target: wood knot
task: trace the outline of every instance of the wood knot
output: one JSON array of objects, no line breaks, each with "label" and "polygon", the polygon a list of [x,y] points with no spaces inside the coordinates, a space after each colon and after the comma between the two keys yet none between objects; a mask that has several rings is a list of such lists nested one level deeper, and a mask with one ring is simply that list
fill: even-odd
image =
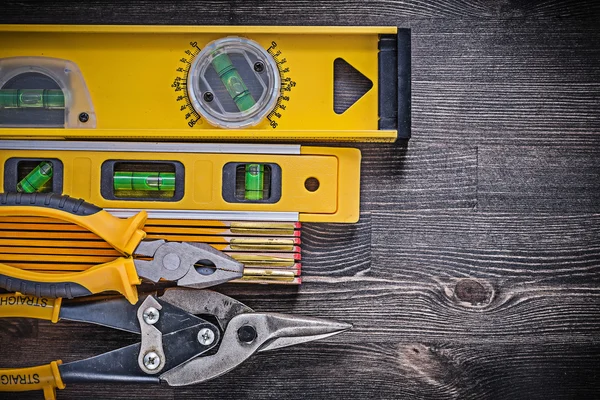
[{"label": "wood knot", "polygon": [[[420,343],[412,343],[408,344],[400,344],[398,348],[399,365],[403,372],[405,374],[413,379],[419,379],[429,384],[445,390],[452,390],[460,380],[461,369],[457,362],[447,350]],[[443,398],[450,398],[454,396],[447,396]]]},{"label": "wood knot", "polygon": [[454,290],[454,295],[456,299],[462,302],[468,303],[475,306],[486,305],[491,302],[492,292],[481,283],[473,279],[461,279],[456,284]]}]

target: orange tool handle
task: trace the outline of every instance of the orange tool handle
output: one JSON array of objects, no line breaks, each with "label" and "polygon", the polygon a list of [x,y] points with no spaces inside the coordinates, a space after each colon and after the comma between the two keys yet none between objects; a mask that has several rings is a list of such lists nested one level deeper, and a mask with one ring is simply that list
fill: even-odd
[{"label": "orange tool handle", "polygon": [[133,304],[137,303],[138,297],[136,285],[141,283],[132,258],[119,257],[113,261],[95,266],[83,272],[56,273],[39,273],[25,270],[0,263],[0,287],[27,295],[33,295],[37,297],[63,297],[70,298],[84,296],[107,291],[116,291],[122,294]]},{"label": "orange tool handle", "polygon": [[140,242],[147,234],[142,230],[147,218],[147,214],[144,210],[127,219],[120,219],[92,204],[88,203],[81,199],[75,199],[68,196],[49,193],[5,193],[0,195],[0,216],[37,216],[53,218],[73,223],[85,228],[94,233],[107,242],[118,251],[127,256],[131,255]]},{"label": "orange tool handle", "polygon": [[63,363],[59,360],[53,361],[49,364],[34,367],[22,368],[4,368],[0,369],[0,392],[15,392],[39,390],[43,390],[44,394],[45,400],[56,400],[56,389],[64,389],[65,385],[61,378],[58,366]]},{"label": "orange tool handle", "polygon": [[9,293],[0,295],[0,318],[12,317],[31,318],[46,320],[56,323],[59,319],[59,315],[62,298],[57,298],[37,297],[29,295],[24,295],[20,293]]}]

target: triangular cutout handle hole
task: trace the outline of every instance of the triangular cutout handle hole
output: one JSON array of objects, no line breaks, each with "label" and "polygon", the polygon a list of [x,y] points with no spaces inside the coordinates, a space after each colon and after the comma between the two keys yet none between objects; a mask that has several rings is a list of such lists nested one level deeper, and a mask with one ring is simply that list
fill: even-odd
[{"label": "triangular cutout handle hole", "polygon": [[368,92],[373,86],[373,82],[345,60],[337,57],[334,61],[334,113],[341,114],[347,110]]}]

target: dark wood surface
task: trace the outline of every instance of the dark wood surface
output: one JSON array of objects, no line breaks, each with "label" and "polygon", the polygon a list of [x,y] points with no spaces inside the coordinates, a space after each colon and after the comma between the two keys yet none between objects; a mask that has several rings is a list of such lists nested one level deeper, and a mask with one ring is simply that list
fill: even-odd
[{"label": "dark wood surface", "polygon": [[[295,313],[332,318],[354,323],[354,330],[329,339],[258,355],[233,372],[206,384],[180,388],[115,385],[71,385],[58,396],[63,399],[588,399],[600,398],[600,5],[594,1],[410,1],[248,2],[112,2],[5,2],[0,5],[0,23],[219,24],[394,25],[412,28],[412,139],[407,146],[383,144],[359,145],[363,152],[361,219],[357,225],[304,224],[304,284],[301,288],[232,286],[221,289],[258,310]],[[62,358],[65,362],[85,358],[134,341],[136,337],[97,327],[72,323],[52,325],[28,320],[0,322],[2,366],[26,366]],[[9,398],[41,399],[41,392]]]}]

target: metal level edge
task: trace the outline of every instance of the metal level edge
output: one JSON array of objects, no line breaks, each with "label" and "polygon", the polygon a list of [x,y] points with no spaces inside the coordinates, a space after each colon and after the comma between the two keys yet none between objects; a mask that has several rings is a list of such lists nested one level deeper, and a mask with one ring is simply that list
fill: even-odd
[{"label": "metal level edge", "polygon": [[270,154],[297,155],[301,153],[301,145],[257,144],[225,144],[201,143],[144,142],[73,141],[41,140],[0,140],[0,150],[51,150],[76,151],[137,152],[185,153],[219,153],[242,154]]},{"label": "metal level edge", "polygon": [[[153,219],[167,219],[174,220],[178,219],[191,220],[210,220],[233,221],[254,221],[299,222],[299,212],[255,212],[210,210],[206,211],[190,210],[147,209],[144,209],[148,214],[148,218]],[[136,209],[106,208],[105,210],[117,217],[124,218],[130,217],[139,213],[142,209]]]},{"label": "metal level edge", "polygon": [[237,140],[241,139],[253,141],[258,140],[283,141],[294,140],[329,141],[362,141],[391,142],[397,139],[397,130],[324,130],[270,130],[256,129],[234,130],[210,129],[68,129],[46,128],[0,128],[0,139],[40,138],[55,139],[71,138],[76,139],[88,138],[98,139],[172,140]]},{"label": "metal level edge", "polygon": [[38,25],[22,24],[0,25],[0,32],[49,32],[72,33],[150,33],[154,34],[169,33],[224,33],[235,34],[254,33],[277,34],[336,34],[353,35],[376,34],[394,34],[398,31],[396,26],[184,26],[180,25],[164,26],[134,25],[56,25],[42,24]]}]

